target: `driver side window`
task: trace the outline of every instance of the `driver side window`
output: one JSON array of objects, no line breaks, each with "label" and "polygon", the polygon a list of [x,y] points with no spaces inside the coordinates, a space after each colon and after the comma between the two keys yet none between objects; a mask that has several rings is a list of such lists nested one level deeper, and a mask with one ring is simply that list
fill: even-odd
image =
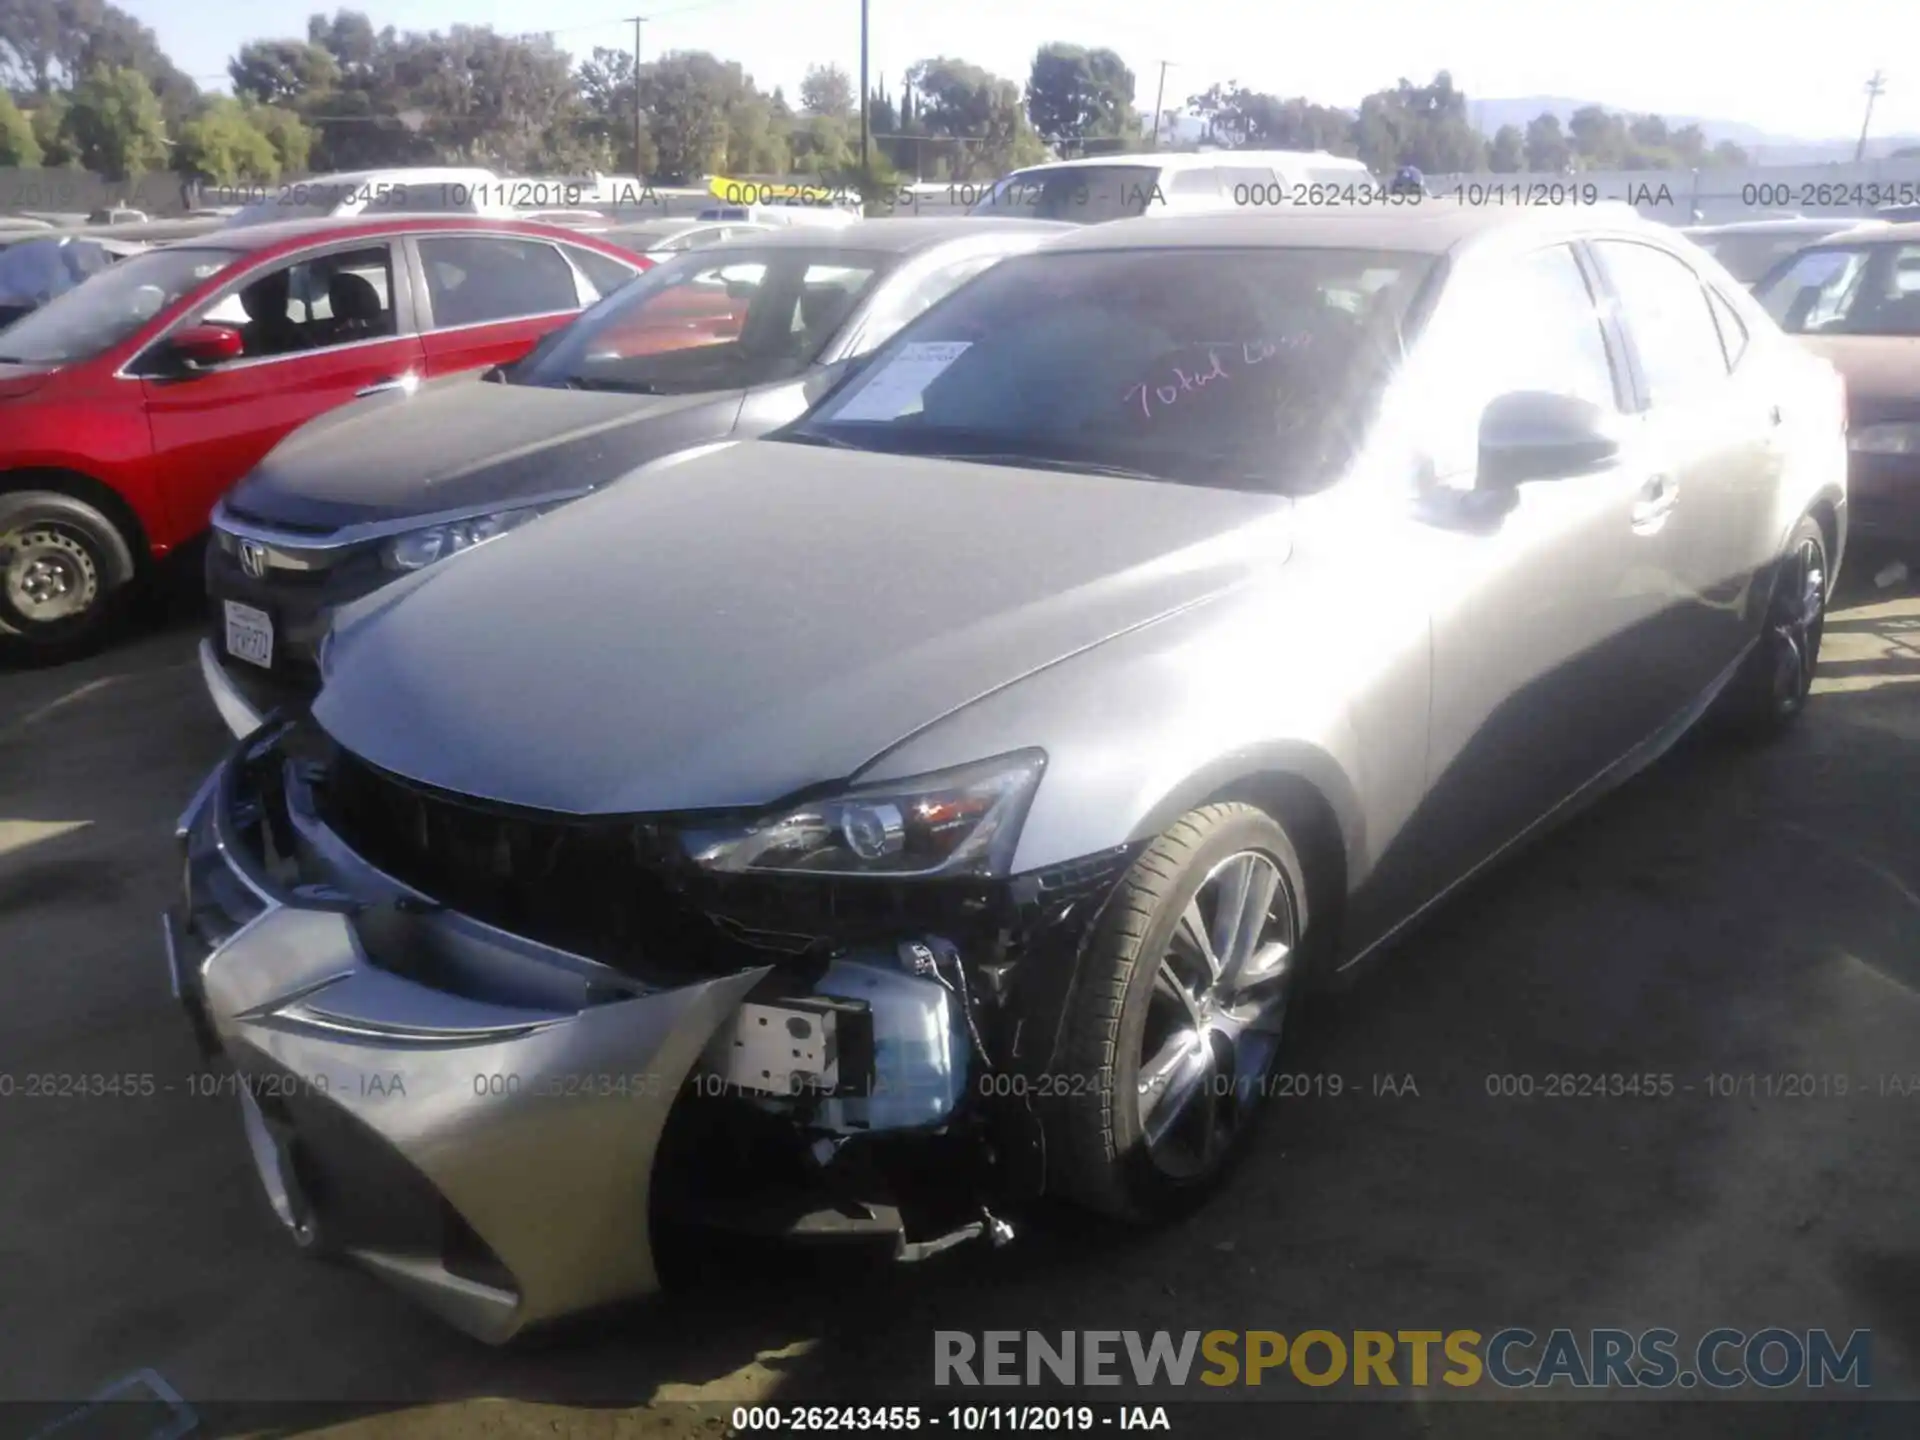
[{"label": "driver side window", "polygon": [[390,249],[382,245],[306,258],[262,271],[209,307],[191,323],[221,326],[237,330],[243,339],[242,360],[271,358],[397,335],[398,328],[394,305]]},{"label": "driver side window", "polygon": [[1415,430],[1436,480],[1469,475],[1477,466],[1480,419],[1487,405],[1502,394],[1529,389],[1573,396],[1615,412],[1621,408],[1620,394],[1597,302],[1572,249],[1554,244],[1504,264],[1449,297],[1422,345],[1418,382],[1409,388],[1408,400],[1422,413]]}]

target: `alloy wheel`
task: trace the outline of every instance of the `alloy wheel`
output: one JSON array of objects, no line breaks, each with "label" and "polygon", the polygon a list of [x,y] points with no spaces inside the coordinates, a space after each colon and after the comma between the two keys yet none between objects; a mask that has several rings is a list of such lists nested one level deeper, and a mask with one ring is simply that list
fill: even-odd
[{"label": "alloy wheel", "polygon": [[1824,555],[1818,542],[1809,536],[1798,544],[1786,562],[1778,581],[1766,636],[1772,652],[1772,698],[1778,714],[1789,715],[1803,707],[1810,692],[1823,633],[1827,586]]},{"label": "alloy wheel", "polygon": [[1213,866],[1184,910],[1155,973],[1144,1030],[1138,1074],[1139,1123],[1149,1155],[1160,1172],[1179,1180],[1202,1176],[1220,1163],[1254,1106],[1279,1045],[1296,970],[1297,908],[1281,868],[1265,853],[1243,850]]}]

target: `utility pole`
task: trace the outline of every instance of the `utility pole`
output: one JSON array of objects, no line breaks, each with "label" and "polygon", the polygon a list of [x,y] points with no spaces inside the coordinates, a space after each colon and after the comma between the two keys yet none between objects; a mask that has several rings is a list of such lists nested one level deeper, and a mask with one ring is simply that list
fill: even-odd
[{"label": "utility pole", "polygon": [[642,27],[647,17],[637,16],[631,18],[634,28],[634,113],[635,179],[644,185],[645,177],[641,174],[642,164],[644,121],[641,93],[641,79],[640,75]]},{"label": "utility pole", "polygon": [[1856,148],[1855,163],[1862,162],[1875,101],[1885,90],[1883,73],[1877,69],[1865,86],[1867,105],[1859,142]]},{"label": "utility pole", "polygon": [[861,167],[863,184],[870,176],[870,139],[871,99],[869,89],[869,0],[860,0],[860,75]]},{"label": "utility pole", "polygon": [[1167,72],[1172,62],[1159,60],[1160,72],[1159,83],[1157,88],[1154,115],[1153,137],[1150,149],[1157,151],[1163,110],[1164,90]]}]

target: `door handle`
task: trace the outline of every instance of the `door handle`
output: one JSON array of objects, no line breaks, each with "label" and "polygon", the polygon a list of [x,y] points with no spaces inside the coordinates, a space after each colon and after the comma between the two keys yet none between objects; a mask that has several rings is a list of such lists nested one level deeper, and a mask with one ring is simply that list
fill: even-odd
[{"label": "door handle", "polygon": [[362,388],[355,392],[355,398],[362,398],[377,394],[399,391],[410,393],[416,389],[419,383],[417,375],[410,372],[399,376],[386,377]]},{"label": "door handle", "polygon": [[1659,529],[1676,504],[1679,496],[1679,485],[1669,476],[1661,475],[1652,478],[1643,486],[1631,512],[1632,526],[1637,533],[1651,533]]}]

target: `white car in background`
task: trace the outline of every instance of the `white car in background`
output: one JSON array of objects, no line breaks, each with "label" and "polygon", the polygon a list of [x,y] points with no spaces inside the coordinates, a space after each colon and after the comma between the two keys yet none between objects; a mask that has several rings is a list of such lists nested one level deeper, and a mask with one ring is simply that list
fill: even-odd
[{"label": "white car in background", "polygon": [[994,182],[969,209],[974,214],[1092,223],[1141,216],[1173,215],[1233,209],[1261,209],[1338,203],[1363,189],[1379,190],[1380,184],[1362,161],[1325,152],[1236,150],[1170,153],[1108,154],[1056,161],[1015,171]]},{"label": "white car in background", "polygon": [[512,219],[521,213],[509,201],[509,185],[491,170],[475,167],[415,167],[338,173],[264,186],[236,187],[247,201],[227,222],[231,228],[299,219],[400,214],[458,214]]}]

